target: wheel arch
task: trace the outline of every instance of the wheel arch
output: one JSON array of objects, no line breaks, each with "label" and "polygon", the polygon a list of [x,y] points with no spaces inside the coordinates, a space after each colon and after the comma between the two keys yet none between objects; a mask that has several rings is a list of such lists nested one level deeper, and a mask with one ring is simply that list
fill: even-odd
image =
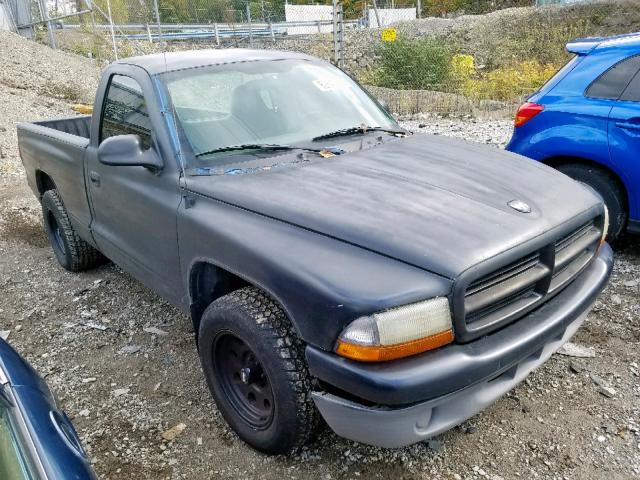
[{"label": "wheel arch", "polygon": [[579,164],[594,168],[605,172],[611,176],[620,188],[624,195],[624,202],[627,213],[630,213],[631,199],[630,200],[629,190],[623,178],[614,170],[605,164],[582,157],[562,156],[553,156],[540,161],[541,162],[555,169],[563,165],[574,164]]},{"label": "wheel arch", "polygon": [[300,335],[298,328],[283,302],[267,288],[230,270],[219,265],[208,259],[202,259],[194,262],[190,268],[188,282],[191,318],[193,323],[194,331],[197,337],[202,316],[206,308],[214,301],[232,292],[248,286],[254,287],[262,291],[281,307],[289,319],[296,333]]},{"label": "wheel arch", "polygon": [[38,192],[41,198],[46,191],[51,190],[57,190],[55,183],[51,177],[45,172],[39,169],[35,173],[36,184]]}]

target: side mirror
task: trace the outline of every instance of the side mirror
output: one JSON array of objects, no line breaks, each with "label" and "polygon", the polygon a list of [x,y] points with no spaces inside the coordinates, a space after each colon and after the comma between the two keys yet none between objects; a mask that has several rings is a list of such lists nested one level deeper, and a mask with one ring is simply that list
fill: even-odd
[{"label": "side mirror", "polygon": [[101,142],[98,148],[98,159],[102,164],[114,166],[141,166],[156,170],[162,168],[162,161],[152,149],[144,150],[139,135],[127,134],[110,137]]}]

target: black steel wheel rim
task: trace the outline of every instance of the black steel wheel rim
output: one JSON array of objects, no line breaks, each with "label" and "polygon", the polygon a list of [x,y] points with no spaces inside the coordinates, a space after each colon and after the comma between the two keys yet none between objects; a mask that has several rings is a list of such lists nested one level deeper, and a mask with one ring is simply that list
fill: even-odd
[{"label": "black steel wheel rim", "polygon": [[275,408],[275,403],[270,381],[260,362],[248,344],[238,337],[230,333],[225,333],[217,337],[214,341],[213,356],[214,370],[218,378],[222,392],[228,402],[242,419],[253,428],[261,430],[268,428],[273,419]]},{"label": "black steel wheel rim", "polygon": [[64,256],[65,252],[65,247],[62,235],[61,229],[55,217],[52,212],[48,212],[48,221],[50,234],[54,245]]}]

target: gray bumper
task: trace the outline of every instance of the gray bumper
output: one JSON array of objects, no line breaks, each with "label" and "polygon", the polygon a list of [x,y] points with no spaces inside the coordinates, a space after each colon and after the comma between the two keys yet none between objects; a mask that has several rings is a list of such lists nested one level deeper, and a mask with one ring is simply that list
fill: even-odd
[{"label": "gray bumper", "polygon": [[348,439],[376,446],[390,448],[401,447],[421,441],[450,429],[484,409],[517,385],[532,371],[549,359],[549,357],[574,335],[587,316],[588,309],[569,324],[561,335],[542,346],[538,351],[522,360],[496,377],[444,396],[408,407],[393,409],[381,407],[369,407],[326,393],[315,392],[312,394],[316,405],[325,420],[336,434]]}]

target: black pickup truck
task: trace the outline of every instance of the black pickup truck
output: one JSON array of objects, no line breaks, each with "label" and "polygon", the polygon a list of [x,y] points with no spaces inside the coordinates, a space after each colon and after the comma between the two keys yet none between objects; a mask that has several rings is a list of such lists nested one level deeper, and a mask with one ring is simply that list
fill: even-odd
[{"label": "black pickup truck", "polygon": [[311,56],[273,51],[223,50],[173,53],[120,60],[105,69],[92,116],[19,124],[19,147],[30,187],[41,201],[45,225],[56,257],[67,270],[78,271],[98,265],[106,257],[191,315],[204,374],[221,413],[242,439],[266,453],[290,452],[311,438],[321,416],[338,435],[377,446],[396,447],[416,442],[445,431],[480,411],[519,383],[574,334],[607,281],[612,267],[612,252],[604,240],[608,214],[597,194],[552,169],[507,152],[451,139],[407,132],[361,87],[341,71]]}]

